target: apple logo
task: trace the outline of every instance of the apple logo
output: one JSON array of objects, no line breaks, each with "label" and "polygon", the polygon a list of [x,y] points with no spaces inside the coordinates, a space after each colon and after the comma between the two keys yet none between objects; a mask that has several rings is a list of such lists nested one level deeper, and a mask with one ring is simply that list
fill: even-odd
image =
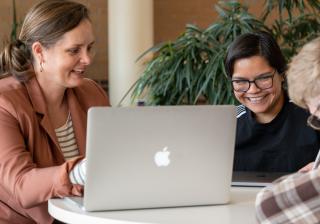
[{"label": "apple logo", "polygon": [[169,165],[170,164],[170,160],[169,158],[170,152],[166,150],[169,148],[167,146],[163,148],[162,151],[159,151],[155,154],[154,159],[155,162],[158,167],[165,167]]}]

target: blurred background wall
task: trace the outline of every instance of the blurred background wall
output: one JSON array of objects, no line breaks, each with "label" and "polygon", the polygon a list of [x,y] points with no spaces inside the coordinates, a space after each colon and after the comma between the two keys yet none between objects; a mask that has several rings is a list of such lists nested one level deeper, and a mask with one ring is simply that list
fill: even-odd
[{"label": "blurred background wall", "polygon": [[[154,43],[175,39],[179,35],[183,32],[184,28],[187,23],[192,23],[197,25],[202,28],[206,27],[216,19],[217,15],[214,9],[214,5],[218,0],[153,0],[153,7],[154,23],[153,30]],[[87,73],[89,77],[98,81],[107,90],[108,70],[108,0],[74,0],[87,5],[91,12],[91,18],[94,26],[96,37],[96,45],[97,53],[94,61]],[[12,0],[0,0],[0,47],[2,48],[3,41],[9,39],[12,26]],[[16,0],[16,6],[18,22],[22,22],[27,10],[39,0]],[[250,5],[250,9],[254,9],[256,11],[250,11],[255,14],[260,15],[262,8],[261,8],[263,1],[255,0],[244,0],[240,1]],[[119,12],[119,17],[122,17],[121,12]],[[138,2],[139,0],[131,0]]]},{"label": "blurred background wall", "polygon": [[[182,33],[186,24],[189,23],[196,24],[201,28],[205,28],[216,20],[217,16],[214,6],[219,0],[154,0],[154,21],[155,43],[172,39],[175,39],[178,35]],[[251,6],[249,8],[249,12],[256,15],[260,15],[262,11],[263,0],[241,0],[239,1]]]}]

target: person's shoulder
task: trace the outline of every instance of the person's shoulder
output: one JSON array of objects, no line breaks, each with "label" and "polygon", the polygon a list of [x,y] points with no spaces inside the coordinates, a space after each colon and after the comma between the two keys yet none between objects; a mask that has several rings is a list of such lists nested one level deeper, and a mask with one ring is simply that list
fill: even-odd
[{"label": "person's shoulder", "polygon": [[246,113],[246,109],[244,105],[240,105],[236,106],[236,115],[237,119],[238,119],[245,116],[247,112]]},{"label": "person's shoulder", "polygon": [[307,109],[302,108],[295,104],[294,103],[292,100],[289,100],[288,105],[289,109],[289,113],[291,113],[303,115],[310,115],[310,114]]},{"label": "person's shoulder", "polygon": [[16,79],[12,76],[9,76],[4,78],[0,79],[0,106],[1,108],[5,108],[6,111],[11,111],[12,114],[16,114],[17,112],[22,113],[20,112],[25,111],[26,107],[30,105],[29,102],[28,92],[25,85],[21,82]]},{"label": "person's shoulder", "polygon": [[83,101],[90,101],[95,104],[100,104],[104,105],[104,104],[108,105],[109,103],[107,95],[103,88],[98,84],[94,81],[90,79],[86,78],[85,78],[80,86],[73,88],[73,89],[75,93],[78,97],[80,99]]},{"label": "person's shoulder", "polygon": [[24,88],[24,85],[19,81],[12,76],[7,76],[9,77],[1,78],[0,81],[0,94],[9,93],[14,93],[19,89]]},{"label": "person's shoulder", "polygon": [[90,79],[86,78],[85,78],[79,86],[74,88],[75,91],[79,93],[88,94],[88,93],[92,94],[97,93],[104,93],[104,91],[101,86],[100,86],[94,81]]},{"label": "person's shoulder", "polygon": [[84,78],[81,85],[80,84],[80,88],[94,88],[94,89],[98,88],[99,85],[93,80],[88,78]]},{"label": "person's shoulder", "polygon": [[1,78],[0,81],[0,95],[2,102],[3,100],[7,101],[11,101],[12,103],[19,104],[19,102],[25,102],[28,96],[27,90],[24,84],[16,79],[12,76],[7,76],[9,77]]}]

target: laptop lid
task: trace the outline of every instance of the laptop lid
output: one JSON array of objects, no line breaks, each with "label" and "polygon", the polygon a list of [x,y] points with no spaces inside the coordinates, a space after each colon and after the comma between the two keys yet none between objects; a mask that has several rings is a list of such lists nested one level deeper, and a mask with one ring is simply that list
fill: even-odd
[{"label": "laptop lid", "polygon": [[230,188],[233,162],[236,122],[235,107],[230,105],[223,106],[174,106],[113,108],[109,107],[95,107],[90,109],[88,113],[87,136],[87,177],[84,192],[84,206],[86,211],[152,208],[220,204],[228,203],[230,197]]}]

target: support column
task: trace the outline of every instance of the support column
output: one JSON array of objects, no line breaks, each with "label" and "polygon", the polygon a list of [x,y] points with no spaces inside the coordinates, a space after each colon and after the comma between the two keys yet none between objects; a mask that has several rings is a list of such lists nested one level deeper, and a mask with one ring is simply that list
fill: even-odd
[{"label": "support column", "polygon": [[[153,0],[108,0],[108,38],[109,78],[109,92],[110,102],[112,106],[116,106],[135,81],[136,81],[143,69],[143,66],[141,62],[135,62],[138,57],[146,50],[150,48],[153,44]],[[122,107],[130,104],[131,100],[130,98],[131,94],[129,94],[122,103]]]}]

